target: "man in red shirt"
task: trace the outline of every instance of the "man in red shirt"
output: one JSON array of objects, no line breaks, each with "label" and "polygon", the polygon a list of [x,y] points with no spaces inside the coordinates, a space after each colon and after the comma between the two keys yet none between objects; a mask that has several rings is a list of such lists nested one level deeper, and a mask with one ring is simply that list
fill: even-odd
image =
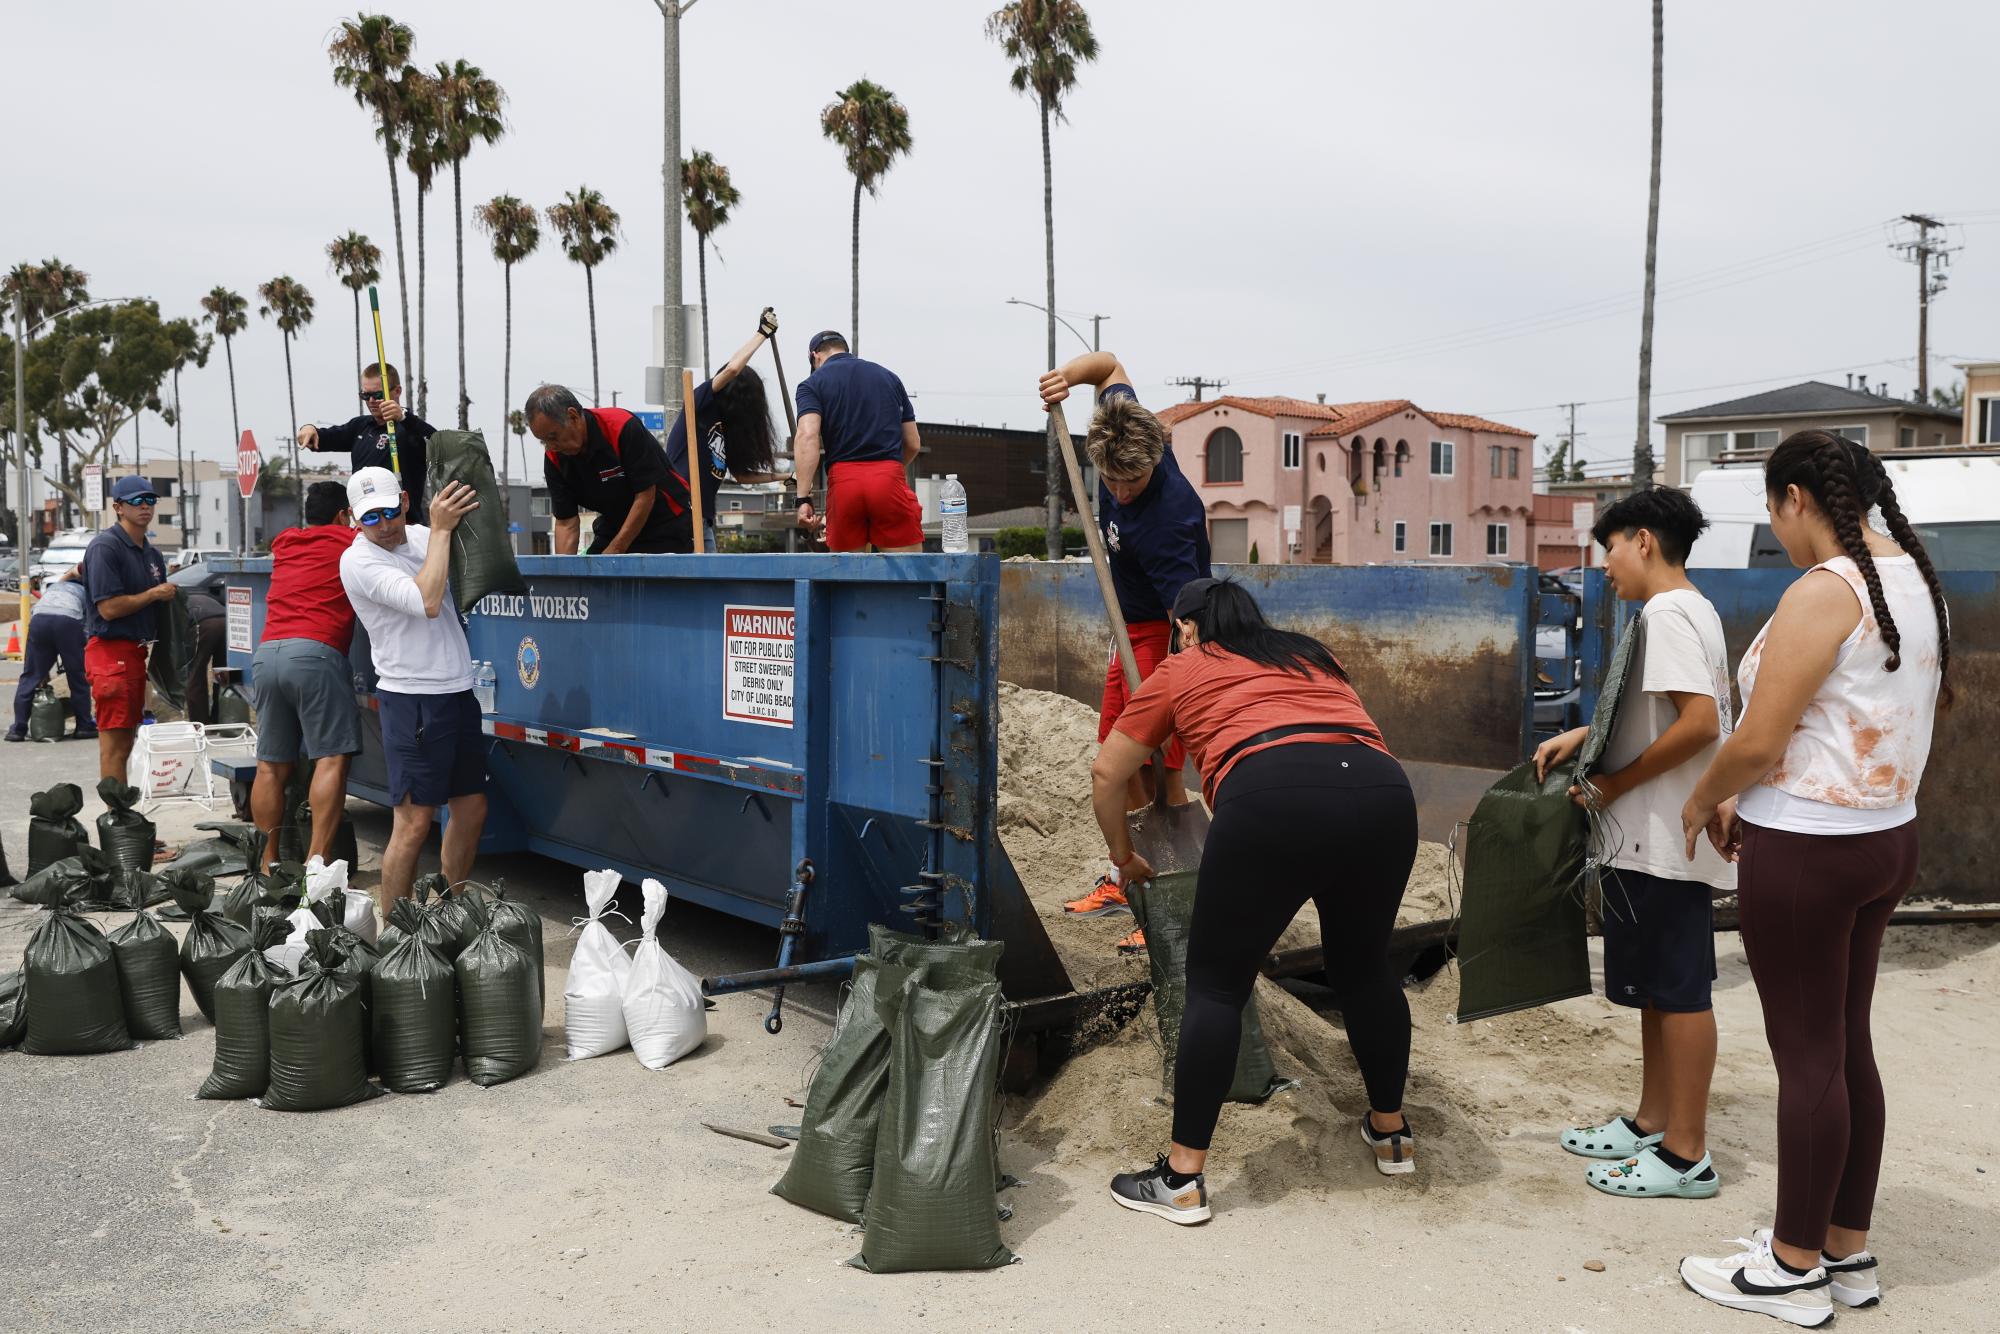
[{"label": "man in red shirt", "polygon": [[354,540],[344,484],[324,480],[308,487],[305,503],[306,527],[284,531],[272,542],[272,575],[266,602],[263,637],[252,659],[251,678],[258,722],[257,771],[250,802],[255,825],[266,835],[262,870],[268,870],[275,851],[275,832],[285,818],[284,793],[301,754],[315,761],[308,797],[313,816],[308,855],[329,856],[343,817],[350,759],[361,750],[360,728],[349,657],[355,617],[340,578],[340,558]]}]

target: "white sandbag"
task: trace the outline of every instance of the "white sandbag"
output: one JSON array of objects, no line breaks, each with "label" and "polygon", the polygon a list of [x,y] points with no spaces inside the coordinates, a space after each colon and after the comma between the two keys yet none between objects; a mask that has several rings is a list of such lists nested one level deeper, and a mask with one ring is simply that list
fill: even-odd
[{"label": "white sandbag", "polygon": [[658,881],[649,878],[643,882],[644,905],[641,938],[624,993],[624,1019],[631,1045],[640,1062],[650,1069],[661,1069],[692,1052],[705,1041],[707,1030],[705,1008],[698,978],[673,960],[657,939],[656,931],[667,900],[667,891]]},{"label": "white sandbag", "polygon": [[621,875],[612,869],[583,873],[587,916],[574,921],[581,929],[564,986],[567,1059],[576,1060],[608,1054],[626,1046],[628,1038],[624,1012],[624,994],[632,963],[601,919],[621,882]]},{"label": "white sandbag", "polygon": [[[343,858],[327,864],[315,855],[308,863],[306,871],[307,902],[338,896],[341,906],[341,925],[371,945],[379,943],[379,930],[373,896],[366,892],[348,886],[349,866]],[[312,892],[318,886],[322,892],[317,896]]]},{"label": "white sandbag", "polygon": [[[311,911],[312,905],[325,901],[333,891],[334,881],[319,858],[314,857],[306,869],[304,902],[288,916],[289,930],[286,938],[264,950],[265,958],[273,965],[284,970],[287,975],[296,974],[306,952],[306,936],[308,932],[322,928],[326,924]],[[336,863],[340,868],[340,882],[345,883],[345,863]]]}]

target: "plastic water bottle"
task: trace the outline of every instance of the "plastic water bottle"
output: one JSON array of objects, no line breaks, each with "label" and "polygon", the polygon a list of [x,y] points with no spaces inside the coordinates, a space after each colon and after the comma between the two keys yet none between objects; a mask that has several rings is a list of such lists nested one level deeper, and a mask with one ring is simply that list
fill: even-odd
[{"label": "plastic water bottle", "polygon": [[495,711],[497,696],[497,677],[491,662],[482,660],[477,665],[475,673],[474,691],[480,707],[483,713],[490,714]]},{"label": "plastic water bottle", "polygon": [[965,489],[955,474],[947,474],[939,495],[940,514],[942,522],[942,551],[949,553],[962,553],[968,551],[968,534],[967,529],[968,503]]}]

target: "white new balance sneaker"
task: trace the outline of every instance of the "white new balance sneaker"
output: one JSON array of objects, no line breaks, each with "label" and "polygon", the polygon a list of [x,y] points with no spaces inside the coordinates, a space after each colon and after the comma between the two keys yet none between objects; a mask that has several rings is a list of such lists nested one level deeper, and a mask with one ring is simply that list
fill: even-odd
[{"label": "white new balance sneaker", "polygon": [[1834,1300],[1850,1308],[1863,1308],[1878,1305],[1881,1299],[1877,1259],[1864,1249],[1838,1262],[1822,1253],[1821,1262],[1830,1279],[1830,1294]]},{"label": "white new balance sneaker", "polygon": [[1722,1306],[1768,1315],[1802,1327],[1816,1328],[1833,1319],[1834,1313],[1829,1291],[1831,1280],[1825,1268],[1817,1266],[1804,1276],[1793,1275],[1780,1265],[1772,1253],[1770,1230],[1764,1228],[1753,1237],[1736,1239],[1745,1250],[1720,1258],[1686,1257],[1679,1268],[1685,1285],[1697,1295]]},{"label": "white new balance sneaker", "polygon": [[1198,1174],[1178,1188],[1169,1186],[1165,1179],[1168,1168],[1167,1155],[1160,1154],[1152,1167],[1138,1172],[1116,1174],[1109,1185],[1112,1199],[1124,1208],[1156,1215],[1183,1226],[1206,1222],[1212,1215],[1203,1175]]}]

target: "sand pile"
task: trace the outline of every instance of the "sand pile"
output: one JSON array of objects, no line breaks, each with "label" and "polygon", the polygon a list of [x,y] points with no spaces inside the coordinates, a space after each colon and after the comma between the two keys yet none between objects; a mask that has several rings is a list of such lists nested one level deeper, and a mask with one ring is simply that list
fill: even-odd
[{"label": "sand pile", "polygon": [[[1460,1027],[1447,1022],[1457,1003],[1457,971],[1450,965],[1425,986],[1409,990],[1414,1037],[1406,1108],[1421,1137],[1424,1168],[1409,1181],[1417,1191],[1448,1177],[1463,1181],[1499,1170],[1490,1141],[1504,1126],[1566,1124],[1584,1109],[1613,1105],[1628,1072],[1593,1058],[1608,1029],[1549,1008]],[[1079,990],[1149,979],[1145,958],[1118,956],[1112,947],[1134,924],[1126,915],[1081,921],[1061,913],[1061,901],[1079,896],[1108,865],[1089,803],[1089,767],[1097,748],[1095,711],[1066,696],[1001,686],[999,823],[1003,844]],[[1380,1180],[1358,1140],[1357,1122],[1368,1102],[1337,1015],[1322,1016],[1275,982],[1260,979],[1256,998],[1278,1073],[1301,1084],[1260,1106],[1228,1105],[1218,1131],[1214,1182],[1254,1201],[1305,1188],[1342,1188]],[[1069,1060],[1046,1086],[1009,1104],[1009,1138],[1038,1161],[1092,1167],[1131,1166],[1167,1144],[1172,1110],[1162,1091],[1159,1032],[1150,1006],[1105,1042]],[[1449,849],[1421,843],[1399,919],[1407,924],[1451,916],[1456,902]],[[1278,944],[1281,949],[1317,943],[1317,914],[1309,902]]]}]

